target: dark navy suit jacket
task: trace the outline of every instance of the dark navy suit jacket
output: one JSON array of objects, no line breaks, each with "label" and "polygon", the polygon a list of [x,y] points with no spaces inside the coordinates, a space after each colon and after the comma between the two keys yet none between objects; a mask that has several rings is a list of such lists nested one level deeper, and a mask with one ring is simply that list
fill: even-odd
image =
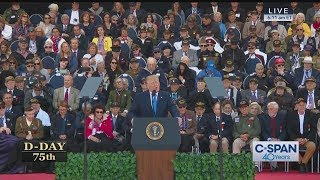
[{"label": "dark navy suit jacket", "polygon": [[167,92],[161,91],[158,92],[157,101],[157,111],[155,115],[154,115],[151,103],[150,93],[151,92],[148,91],[137,94],[131,108],[129,112],[129,117],[168,117],[168,111],[170,112],[172,117],[179,117],[178,112],[176,107],[172,102],[170,96],[171,95]]},{"label": "dark navy suit jacket", "polygon": [[[284,111],[279,111],[276,116],[276,138],[280,139],[282,141],[287,140],[286,121],[286,112]],[[264,113],[259,118],[261,126],[261,134],[262,140],[267,141],[268,138],[272,138],[271,119],[271,118],[268,114]],[[289,118],[288,120],[290,120]]]}]

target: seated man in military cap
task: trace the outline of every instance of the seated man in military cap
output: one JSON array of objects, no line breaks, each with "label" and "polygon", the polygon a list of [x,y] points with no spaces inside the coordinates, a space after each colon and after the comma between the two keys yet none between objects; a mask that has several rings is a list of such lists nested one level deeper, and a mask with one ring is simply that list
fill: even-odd
[{"label": "seated man in military cap", "polygon": [[181,45],[184,40],[188,40],[190,45],[191,49],[197,49],[198,44],[197,40],[191,37],[190,37],[187,26],[185,25],[183,25],[180,29],[180,35],[178,38],[177,35],[173,45],[174,46],[176,50],[180,50],[181,49]]},{"label": "seated man in military cap", "polygon": [[208,121],[210,121],[210,116],[206,113],[205,112],[206,109],[205,104],[204,102],[199,101],[197,102],[196,102],[194,110],[195,110],[196,117],[197,123],[197,131],[194,136],[195,144],[194,148],[197,148],[194,150],[199,151],[199,149],[202,153],[207,152],[209,152],[209,138],[204,134],[207,134],[208,129],[207,124]]},{"label": "seated man in military cap", "polygon": [[[210,116],[210,117],[206,124],[207,129],[206,136],[208,136],[210,144],[209,146],[210,150],[210,153],[216,153],[217,151],[218,145],[222,145],[222,150],[225,154],[229,152],[229,143],[231,143],[233,138],[232,135],[233,128],[233,124],[232,117],[223,113],[221,114],[220,108],[221,108],[220,104],[221,103],[217,102],[212,105],[213,114],[208,115]],[[220,144],[219,138],[222,138],[221,143],[223,144]]]},{"label": "seated man in military cap", "polygon": [[248,101],[249,103],[256,102],[260,104],[262,106],[264,105],[266,96],[266,92],[260,89],[258,89],[258,80],[255,78],[251,78],[249,81],[249,89],[242,91],[241,94],[242,100]]},{"label": "seated man in military cap", "polygon": [[290,120],[290,123],[287,123],[287,129],[288,139],[292,141],[298,141],[300,147],[304,147],[306,149],[304,155],[299,155],[299,169],[300,173],[304,173],[308,172],[308,168],[307,166],[311,157],[312,157],[316,149],[316,144],[315,146],[317,128],[316,123],[317,119],[316,118],[311,112],[306,110],[307,102],[302,98],[300,98],[296,100],[295,105],[295,110],[288,113],[286,117],[287,120]]},{"label": "seated man in military cap", "polygon": [[23,64],[25,64],[26,60],[31,59],[35,56],[28,50],[28,43],[27,39],[23,37],[19,39],[18,48],[16,51],[12,52],[11,56],[15,58],[17,62],[17,66],[19,66]]},{"label": "seated man in military cap", "polygon": [[232,80],[232,84],[237,90],[241,92],[242,90],[243,92],[242,85],[243,81],[241,76],[240,75],[236,75],[235,78],[230,79]]},{"label": "seated man in military cap", "polygon": [[190,92],[187,100],[188,102],[188,108],[189,110],[193,110],[195,107],[196,102],[202,101],[201,102],[205,103],[206,114],[207,113],[211,113],[212,111],[211,107],[212,103],[216,101],[211,95],[209,91],[206,87],[206,83],[204,80],[204,78],[199,78],[196,84],[196,88],[194,91]]},{"label": "seated man in military cap", "polygon": [[136,80],[138,75],[141,70],[141,66],[140,68],[138,59],[134,58],[133,57],[130,61],[129,67],[130,67],[128,71],[125,72],[125,73],[130,75],[133,79],[135,82]]},{"label": "seated man in military cap", "polygon": [[129,135],[130,131],[130,127],[129,129],[127,128],[131,126],[130,125],[130,121],[124,117],[120,114],[120,104],[117,102],[112,102],[110,106],[110,112],[109,116],[111,117],[112,123],[112,131],[113,135],[115,138],[119,143],[113,145],[117,145],[117,150],[124,150],[121,148],[125,148],[126,145],[130,144],[129,138],[128,140],[126,136]]},{"label": "seated man in military cap", "polygon": [[256,44],[257,49],[258,49],[263,52],[265,52],[265,43],[263,39],[263,38],[257,35],[257,27],[255,25],[251,25],[250,27],[249,25],[249,33],[247,37],[245,38],[243,38],[242,43],[242,48],[245,52],[247,49],[247,47],[250,42],[252,42]]},{"label": "seated man in military cap", "polygon": [[48,111],[52,112],[53,109],[51,108],[52,104],[52,96],[47,93],[47,92],[43,90],[43,85],[40,83],[35,83],[33,86],[33,88],[26,91],[24,99],[24,106],[27,106],[32,98],[37,98],[37,99],[41,105],[41,106],[43,109],[43,110],[48,112]]},{"label": "seated man in military cap", "polygon": [[158,32],[158,39],[160,38],[162,34],[165,34],[170,32],[170,37],[172,34],[172,38],[173,37],[178,34],[178,29],[175,25],[171,25],[170,23],[170,19],[168,15],[164,15],[162,20],[163,24],[159,27]]},{"label": "seated man in military cap", "polygon": [[155,46],[153,50],[153,57],[157,60],[157,64],[160,69],[162,69],[163,72],[167,74],[168,74],[171,69],[170,61],[171,60],[164,56],[163,57],[163,53],[161,49],[157,46]]},{"label": "seated man in military cap", "polygon": [[182,85],[184,84],[180,84],[180,81],[176,78],[171,78],[169,82],[170,86],[169,88],[168,86],[167,92],[171,93],[170,94],[171,99],[174,103],[175,104],[176,104],[176,100],[179,99],[188,97],[187,96],[187,90],[185,86]]},{"label": "seated man in military cap", "polygon": [[197,66],[199,62],[197,54],[197,51],[195,50],[190,49],[190,44],[188,40],[183,40],[182,43],[182,47],[181,49],[174,52],[173,56],[172,67],[173,69],[177,69],[178,65],[181,61],[181,58],[184,56],[188,56],[190,62],[189,66],[191,67],[195,67]]},{"label": "seated man in military cap", "polygon": [[274,42],[275,40],[279,40],[281,43],[281,51],[285,53],[286,53],[287,49],[287,45],[285,41],[280,39],[280,35],[278,30],[275,29],[270,31],[270,36],[271,34],[270,40],[266,45],[266,53],[269,53],[273,51],[275,47],[275,46],[279,44],[279,42],[277,41],[278,44],[274,44]]},{"label": "seated man in military cap", "polygon": [[264,33],[265,27],[264,23],[260,22],[258,19],[258,12],[255,10],[250,12],[250,21],[245,23],[242,31],[242,36],[243,38],[247,38],[249,35],[249,30],[250,26],[255,26],[256,30],[256,33],[258,37],[262,38],[264,37]]},{"label": "seated man in military cap", "polygon": [[227,13],[225,17],[227,17],[227,19],[225,25],[227,29],[231,28],[235,28],[240,31],[243,29],[243,23],[237,19],[236,14],[234,11],[228,11],[230,12],[225,12]]},{"label": "seated man in military cap", "polygon": [[292,105],[294,104],[294,97],[291,92],[287,90],[286,83],[282,78],[281,80],[277,80],[276,85],[276,87],[272,89],[267,93],[270,95],[267,95],[266,103],[264,104],[268,104],[270,102],[276,102],[281,110],[283,110],[288,111],[292,109]]},{"label": "seated man in military cap", "polygon": [[237,70],[243,71],[244,64],[245,59],[245,55],[243,51],[239,48],[238,43],[239,45],[239,41],[235,39],[231,39],[230,46],[230,48],[226,49],[222,54],[221,62],[221,66],[223,67],[225,66],[228,59],[229,59],[233,60],[234,64],[234,68]]},{"label": "seated man in military cap", "polygon": [[196,119],[195,114],[193,111],[189,110],[187,110],[187,103],[185,99],[181,99],[176,102],[179,116],[180,117],[178,121],[180,129],[181,140],[181,144],[179,150],[179,152],[191,152],[191,149],[194,144],[194,142],[193,135],[196,133],[197,129],[197,123]]},{"label": "seated man in military cap", "polygon": [[138,34],[138,38],[134,39],[133,42],[135,44],[139,45],[140,48],[141,46],[141,51],[144,56],[149,57],[153,55],[153,42],[152,38],[148,37],[147,34],[147,27],[142,25],[141,24],[140,29]]},{"label": "seated man in military cap", "polygon": [[241,95],[240,91],[236,90],[238,89],[234,87],[231,83],[231,78],[229,74],[225,75],[222,78],[223,85],[225,90],[226,90],[227,94],[227,96],[223,98],[226,99],[231,100],[233,102],[233,106],[238,107],[241,100]]},{"label": "seated man in military cap", "polygon": [[25,115],[18,118],[16,122],[15,133],[16,136],[23,139],[29,140],[41,140],[43,137],[43,128],[42,121],[36,118],[35,119],[35,114],[34,109],[30,106],[26,106],[24,109],[24,113]]},{"label": "seated man in military cap", "polygon": [[267,60],[270,61],[270,59],[274,57],[275,56],[279,56],[283,58],[284,60],[286,57],[286,47],[285,49],[286,44],[284,44],[279,40],[277,39],[272,41],[273,42],[273,46],[271,52],[267,52],[266,50],[267,56]]},{"label": "seated man in military cap", "polygon": [[41,105],[38,99],[36,98],[32,98],[26,106],[31,105],[31,106],[34,110],[35,116],[36,118],[42,121],[43,129],[44,133],[43,138],[45,140],[49,140],[51,137],[50,131],[51,125],[50,117],[49,117],[48,113],[44,111],[41,107]]},{"label": "seated man in military cap", "polygon": [[9,76],[5,78],[5,84],[6,88],[1,90],[0,93],[1,98],[5,92],[8,92],[12,94],[13,100],[12,104],[13,106],[21,109],[22,110],[23,110],[24,100],[24,96],[25,96],[24,92],[15,88],[15,80],[13,76]]},{"label": "seated man in military cap", "polygon": [[[233,150],[233,153],[240,153],[242,148],[249,144],[251,152],[252,152],[253,145],[253,141],[259,141],[259,136],[261,132],[261,128],[259,120],[256,116],[254,116],[249,113],[249,102],[245,100],[240,102],[240,110],[241,114],[238,116],[234,118],[233,135],[234,141],[232,146]],[[257,163],[256,165],[256,172],[257,170]]]},{"label": "seated man in military cap", "polygon": [[235,76],[235,74],[241,74],[241,73],[239,70],[235,70],[234,63],[232,59],[228,59],[222,70],[221,70],[223,75],[229,75],[231,74]]},{"label": "seated man in military cap", "polygon": [[310,76],[312,77],[307,78],[305,82],[305,88],[298,89],[296,96],[298,98],[303,98],[306,102],[307,104],[306,109],[307,109],[316,114],[318,114],[320,111],[319,112],[320,104],[320,90],[317,88],[315,87],[317,86],[315,77]]},{"label": "seated man in military cap", "polygon": [[286,92],[287,92],[292,95],[293,95],[293,91],[292,88],[288,87],[289,85],[287,81],[281,76],[276,76],[273,81],[273,85],[271,86],[270,84],[270,87],[274,87],[270,89],[269,87],[269,91],[267,93],[267,97],[273,93],[274,92],[275,92],[277,84],[277,82],[282,81],[280,82],[284,82],[286,86],[285,88]]}]

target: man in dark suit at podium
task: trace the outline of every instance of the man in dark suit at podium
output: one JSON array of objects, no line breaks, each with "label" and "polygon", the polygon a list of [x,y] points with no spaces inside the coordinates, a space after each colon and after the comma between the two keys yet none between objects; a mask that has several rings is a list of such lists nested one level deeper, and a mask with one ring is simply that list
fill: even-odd
[{"label": "man in dark suit at podium", "polygon": [[172,103],[169,92],[160,91],[160,87],[159,76],[157,75],[151,75],[146,78],[146,80],[148,91],[147,91],[137,94],[130,110],[128,117],[168,117],[168,111],[169,111],[172,117],[179,117],[176,106]]}]

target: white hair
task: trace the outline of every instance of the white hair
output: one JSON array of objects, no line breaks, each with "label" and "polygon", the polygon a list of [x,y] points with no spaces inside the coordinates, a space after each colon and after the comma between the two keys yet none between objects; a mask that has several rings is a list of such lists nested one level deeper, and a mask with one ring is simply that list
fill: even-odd
[{"label": "white hair", "polygon": [[57,11],[59,10],[59,6],[57,4],[53,3],[48,6],[48,7],[51,11],[51,9]]},{"label": "white hair", "polygon": [[154,63],[152,64],[156,64],[157,60],[153,57],[149,57],[147,60],[147,64]]},{"label": "white hair", "polygon": [[300,13],[296,14],[295,20],[296,18],[296,21],[299,17],[299,16],[303,18],[303,23],[305,20],[305,15],[303,13]]},{"label": "white hair", "polygon": [[270,101],[267,105],[267,108],[271,107],[271,106],[277,109],[279,109],[279,106],[277,102],[273,101],[271,103]]}]

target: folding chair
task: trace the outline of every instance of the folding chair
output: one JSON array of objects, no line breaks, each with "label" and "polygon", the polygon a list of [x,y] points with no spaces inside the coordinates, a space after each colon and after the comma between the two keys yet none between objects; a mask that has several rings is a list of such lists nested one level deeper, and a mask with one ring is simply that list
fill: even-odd
[{"label": "folding chair", "polygon": [[128,36],[133,40],[137,39],[138,37],[136,30],[132,28],[128,28]]},{"label": "folding chair", "polygon": [[162,26],[162,22],[163,20],[162,16],[157,13],[152,13],[153,18],[154,17],[156,24],[158,24],[158,27]]},{"label": "folding chair", "polygon": [[40,14],[32,14],[29,18],[29,19],[33,25],[33,26],[37,26],[42,20],[43,22],[43,16]]},{"label": "folding chair", "polygon": [[52,70],[55,69],[55,61],[52,57],[48,56],[46,56],[41,59],[43,66],[44,69],[48,69]]},{"label": "folding chair", "polygon": [[135,87],[135,83],[133,78],[128,74],[124,74],[126,73],[122,74],[118,77],[120,78],[124,78],[128,80],[129,88],[129,89],[132,93]]},{"label": "folding chair", "polygon": [[19,40],[16,40],[12,42],[10,46],[11,52],[15,52],[18,48],[18,46]]},{"label": "folding chair", "polygon": [[[311,173],[315,172],[313,170],[314,164],[313,160],[314,162],[314,154],[311,158]],[[304,147],[300,147],[299,149],[299,153],[304,152],[305,153],[306,152],[306,148]],[[290,169],[289,162],[285,162],[287,163],[287,171],[285,172],[289,172],[289,167]]]},{"label": "folding chair", "polygon": [[139,62],[139,67],[144,68],[145,68],[147,64],[145,59],[141,57],[135,57]]}]

